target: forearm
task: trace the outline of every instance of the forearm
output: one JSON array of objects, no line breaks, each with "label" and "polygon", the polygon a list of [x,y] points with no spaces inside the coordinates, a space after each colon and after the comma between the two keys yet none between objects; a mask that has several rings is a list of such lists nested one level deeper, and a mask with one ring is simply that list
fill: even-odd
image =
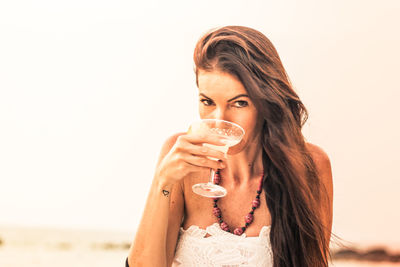
[{"label": "forearm", "polygon": [[152,184],[150,190],[142,217],[142,218],[136,233],[135,239],[131,247],[129,255],[129,265],[137,267],[142,266],[158,266],[162,267],[167,265],[166,246],[166,242],[168,226],[169,209],[172,186],[161,181],[161,179],[154,179]]}]

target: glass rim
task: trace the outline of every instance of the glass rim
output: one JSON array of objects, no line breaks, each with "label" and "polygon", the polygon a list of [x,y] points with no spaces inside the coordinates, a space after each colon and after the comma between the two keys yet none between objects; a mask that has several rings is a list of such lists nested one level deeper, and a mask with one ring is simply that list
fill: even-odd
[{"label": "glass rim", "polygon": [[238,124],[230,121],[219,119],[199,119],[195,121],[194,122],[194,123],[198,122],[207,121],[215,121],[222,122],[233,125],[236,127],[238,127],[242,132],[241,136],[242,138],[245,134],[245,132],[243,128]]}]

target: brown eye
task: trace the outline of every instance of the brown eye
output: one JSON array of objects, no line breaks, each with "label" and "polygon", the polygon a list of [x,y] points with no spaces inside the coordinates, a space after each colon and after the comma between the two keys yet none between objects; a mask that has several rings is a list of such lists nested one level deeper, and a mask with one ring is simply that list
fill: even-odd
[{"label": "brown eye", "polygon": [[246,107],[248,106],[248,102],[243,100],[240,100],[235,102],[235,107],[242,108],[242,107]]},{"label": "brown eye", "polygon": [[213,102],[211,100],[207,99],[201,99],[200,102],[202,102],[205,106],[209,106],[213,104]]}]

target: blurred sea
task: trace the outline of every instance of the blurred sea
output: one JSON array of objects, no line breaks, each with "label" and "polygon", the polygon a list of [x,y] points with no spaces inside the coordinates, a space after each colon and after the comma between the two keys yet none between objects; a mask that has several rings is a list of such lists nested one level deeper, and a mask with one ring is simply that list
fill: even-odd
[{"label": "blurred sea", "polygon": [[[130,243],[134,236],[133,233],[123,232],[80,230],[72,230],[40,228],[12,227],[0,226],[0,267],[20,267],[24,266],[37,267],[52,267],[56,266],[61,267],[89,267],[93,266],[100,267],[113,267],[124,266],[124,262],[127,255]],[[334,261],[330,266],[337,267],[345,267],[400,266],[400,263],[379,262],[381,263],[342,260]]]}]

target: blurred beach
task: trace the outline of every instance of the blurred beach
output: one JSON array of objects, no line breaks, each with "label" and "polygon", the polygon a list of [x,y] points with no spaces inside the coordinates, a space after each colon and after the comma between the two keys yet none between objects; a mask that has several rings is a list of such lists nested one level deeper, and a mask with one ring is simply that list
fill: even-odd
[{"label": "blurred beach", "polygon": [[75,230],[37,228],[12,227],[0,227],[0,267],[18,267],[22,266],[43,267],[57,266],[62,267],[86,267],[95,266],[99,267],[106,266],[124,266],[124,262],[128,252],[131,235],[132,234],[128,233],[105,231]]},{"label": "blurred beach", "polygon": [[[41,267],[51,267],[55,266],[64,267],[87,267],[94,266],[99,267],[124,266],[124,262],[127,255],[131,240],[133,239],[133,233],[126,232],[83,230],[52,229],[44,228],[35,228],[0,226],[0,267],[20,267],[24,266]],[[396,262],[382,261],[382,255],[387,256],[387,253],[393,256],[395,250],[373,250],[373,252],[366,250],[365,257],[369,255],[369,259],[374,261],[359,260],[362,253],[347,248],[340,253],[335,254],[337,259],[330,265],[336,267],[347,267],[400,266],[400,262]]]}]

